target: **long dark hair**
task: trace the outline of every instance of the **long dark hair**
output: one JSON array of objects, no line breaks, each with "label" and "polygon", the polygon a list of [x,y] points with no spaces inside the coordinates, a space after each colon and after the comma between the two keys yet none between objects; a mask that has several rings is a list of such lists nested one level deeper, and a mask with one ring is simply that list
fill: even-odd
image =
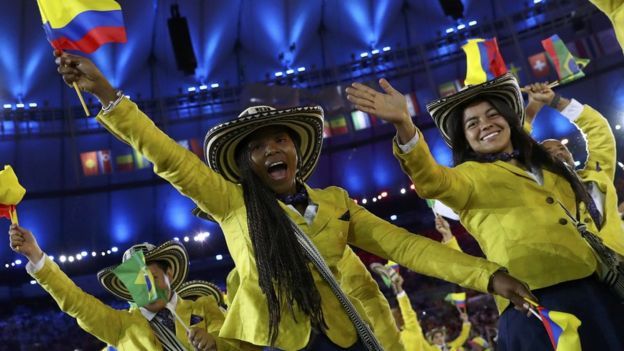
[{"label": "long dark hair", "polygon": [[535,141],[524,129],[515,113],[510,106],[497,97],[478,97],[467,102],[455,110],[453,114],[449,116],[451,125],[449,133],[453,147],[453,157],[455,166],[467,161],[481,161],[480,155],[475,152],[470,146],[466,138],[464,130],[463,116],[465,108],[480,102],[489,102],[503,117],[509,125],[511,133],[511,142],[515,150],[518,150],[519,154],[517,160],[525,166],[528,170],[537,169],[546,169],[565,178],[569,183],[574,191],[577,203],[581,201],[587,204],[590,196],[586,188],[576,175],[573,170],[560,160],[550,155],[543,146]]},{"label": "long dark hair", "polygon": [[[274,192],[252,171],[250,153],[245,142],[241,142],[236,154],[236,160],[241,175],[240,179],[243,189],[243,194],[246,208],[248,228],[255,255],[256,266],[259,276],[259,285],[267,300],[269,316],[269,331],[270,345],[273,346],[279,332],[278,328],[281,318],[281,306],[285,304],[290,307],[290,312],[294,314],[293,308],[298,308],[311,319],[312,325],[322,329],[327,329],[321,307],[321,298],[315,283],[305,254],[298,243],[293,230],[291,222],[278,203]],[[298,140],[290,132],[291,137],[299,151]]]}]

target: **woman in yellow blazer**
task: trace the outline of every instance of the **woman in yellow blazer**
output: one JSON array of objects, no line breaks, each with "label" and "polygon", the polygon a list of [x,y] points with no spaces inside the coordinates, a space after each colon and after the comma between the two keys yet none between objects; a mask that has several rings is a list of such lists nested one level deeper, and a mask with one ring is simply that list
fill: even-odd
[{"label": "woman in yellow blazer", "polygon": [[366,324],[366,313],[354,307],[339,288],[341,273],[337,267],[348,243],[397,262],[413,270],[481,291],[490,290],[511,299],[518,306],[523,306],[522,297],[529,294],[524,285],[499,269],[499,265],[449,249],[440,244],[397,227],[373,215],[356,204],[342,188],[313,189],[305,184],[318,160],[322,144],[323,116],[321,107],[304,107],[281,110],[266,106],[248,108],[237,119],[212,127],[205,139],[207,167],[200,159],[168,137],[122,93],[114,89],[92,62],[82,57],[64,53],[57,57],[58,69],[67,84],[77,84],[81,89],[93,93],[104,106],[96,120],[118,138],[135,148],[153,163],[155,172],[195,202],[199,208],[219,223],[240,278],[238,291],[232,300],[219,336],[259,346],[271,346],[282,350],[319,349],[373,350],[382,348]]},{"label": "woman in yellow blazer", "polygon": [[[522,129],[524,110],[520,89],[513,75],[507,74],[491,81],[466,88],[457,94],[429,103],[427,107],[445,140],[452,147],[456,167],[444,167],[436,163],[422,135],[408,115],[403,96],[384,80],[380,81],[384,94],[357,83],[348,90],[349,98],[360,109],[393,123],[397,129],[394,152],[404,170],[411,178],[419,195],[424,198],[441,200],[459,214],[462,224],[477,240],[487,258],[507,268],[509,272],[527,282],[542,304],[550,309],[575,314],[583,323],[579,331],[584,349],[624,349],[624,310],[619,297],[593,276],[599,268],[597,254],[581,236],[573,222],[577,209],[581,219],[589,218],[587,228],[596,234],[595,218],[598,214],[586,206],[591,199],[581,181],[561,161],[554,159]],[[508,306],[507,302],[496,299],[501,315],[499,326],[499,347],[503,350],[542,350],[551,347],[547,334],[538,321],[529,319]],[[596,113],[587,108],[583,113]],[[620,254],[616,246],[609,246]]]}]

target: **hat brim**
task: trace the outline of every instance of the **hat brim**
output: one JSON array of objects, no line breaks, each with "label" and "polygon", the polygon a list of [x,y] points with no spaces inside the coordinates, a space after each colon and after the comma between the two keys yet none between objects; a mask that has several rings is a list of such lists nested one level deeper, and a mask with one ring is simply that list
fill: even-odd
[{"label": "hat brim", "polygon": [[452,148],[451,133],[451,119],[457,109],[462,107],[468,102],[476,98],[484,97],[482,98],[492,97],[500,99],[509,105],[520,119],[520,125],[524,123],[525,113],[521,91],[516,79],[511,73],[507,73],[499,77],[481,84],[467,87],[467,88],[455,94],[428,103],[426,107],[447,144]]},{"label": "hat brim", "polygon": [[[170,283],[170,288],[176,292],[185,280],[188,274],[189,260],[187,252],[184,246],[180,243],[176,241],[169,241],[144,254],[147,265],[155,261],[163,261],[168,263],[172,270],[173,277]],[[117,265],[103,269],[98,272],[97,276],[100,283],[107,291],[119,298],[128,301],[134,300],[125,286],[117,276],[113,272]]]},{"label": "hat brim", "polygon": [[201,280],[193,280],[184,283],[178,288],[176,292],[178,296],[184,299],[196,300],[197,298],[206,296],[210,296],[214,297],[217,302],[219,306],[225,306],[223,294],[220,288],[216,285],[210,282]]},{"label": "hat brim", "polygon": [[281,126],[289,128],[298,136],[300,143],[300,149],[301,165],[298,175],[304,181],[308,179],[317,164],[321,151],[323,139],[323,110],[319,105],[309,107],[300,107],[281,110],[272,110],[245,116],[216,126],[209,130],[205,138],[204,143],[206,162],[210,168],[219,173],[226,179],[233,182],[238,182],[240,174],[235,158],[236,149],[242,140],[259,129],[269,126]]}]

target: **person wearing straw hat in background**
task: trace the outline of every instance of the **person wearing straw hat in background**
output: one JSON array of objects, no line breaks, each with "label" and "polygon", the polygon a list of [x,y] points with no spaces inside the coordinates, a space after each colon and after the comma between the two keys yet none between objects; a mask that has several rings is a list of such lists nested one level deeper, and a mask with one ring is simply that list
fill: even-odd
[{"label": "person wearing straw hat in background", "polygon": [[[618,207],[618,195],[614,183],[617,164],[617,151],[615,137],[607,119],[588,105],[583,105],[574,99],[568,99],[557,94],[544,83],[536,83],[525,87],[523,91],[528,93],[529,99],[525,129],[532,125],[539,111],[546,105],[557,110],[565,117],[578,127],[585,139],[588,156],[582,169],[575,170],[576,163],[572,154],[567,147],[558,139],[547,139],[540,142],[543,147],[554,157],[560,160],[576,173],[586,187],[600,215],[597,233],[606,244],[617,252],[624,252],[624,228]],[[582,220],[586,223],[593,221],[592,217],[588,216]]]},{"label": "person wearing straw hat in background", "polygon": [[[507,268],[511,274],[527,282],[541,304],[551,309],[573,314],[583,322],[578,332],[584,349],[624,349],[624,307],[621,303],[622,297],[609,279],[618,276],[614,248],[606,247],[590,232],[598,232],[593,221],[577,228],[577,212],[581,218],[595,217],[596,213],[589,208],[590,196],[581,181],[560,160],[554,159],[521,128],[525,114],[520,88],[512,74],[506,74],[490,81],[468,87],[458,93],[429,103],[427,107],[444,139],[452,147],[455,167],[444,167],[436,163],[422,134],[409,117],[403,96],[385,80],[380,81],[383,93],[357,83],[348,89],[348,98],[361,110],[393,123],[398,131],[392,146],[402,168],[411,178],[418,194],[423,198],[441,200],[459,214],[463,225],[475,237],[487,258]],[[552,347],[545,329],[537,319],[528,319],[524,313],[508,307],[508,302],[495,296],[500,314],[498,347],[502,350],[548,350]],[[605,266],[610,275],[596,278],[594,274],[600,274]]]},{"label": "person wearing straw hat in background", "polygon": [[168,137],[122,93],[114,89],[93,63],[86,58],[66,53],[57,57],[58,70],[67,84],[77,83],[80,88],[95,95],[104,106],[96,120],[117,137],[139,151],[153,163],[155,172],[195,202],[201,210],[214,218],[223,230],[225,239],[240,276],[239,288],[229,307],[220,337],[283,350],[316,349],[378,350],[382,348],[367,324],[365,312],[355,306],[339,286],[341,273],[336,265],[343,255],[348,243],[418,271],[480,291],[491,291],[510,299],[522,309],[524,297],[531,296],[523,283],[510,276],[496,264],[449,249],[438,243],[395,226],[373,215],[357,204],[340,188],[313,189],[305,184],[318,162],[322,144],[323,114],[321,107],[301,107],[279,110],[264,105],[247,108],[237,119],[217,125],[208,132],[205,141],[207,167],[193,154]]},{"label": "person wearing straw hat in background", "polygon": [[[9,230],[10,246],[14,251],[23,255],[29,260],[26,270],[55,300],[63,311],[76,319],[80,327],[102,341],[120,350],[231,350],[230,346],[217,336],[223,322],[224,316],[213,297],[203,297],[193,301],[185,300],[175,293],[186,277],[188,270],[188,257],[183,245],[175,241],[169,241],[158,247],[147,243],[133,246],[124,253],[124,262],[138,249],[145,254],[147,267],[153,276],[156,286],[164,291],[169,301],[159,300],[140,308],[132,308],[127,311],[117,310],[104,304],[96,298],[84,292],[72,282],[48,256],[41,250],[33,234],[29,230],[13,224]],[[98,279],[105,289],[117,297],[132,303],[132,296],[113,272],[116,267],[110,267],[98,272]]]}]

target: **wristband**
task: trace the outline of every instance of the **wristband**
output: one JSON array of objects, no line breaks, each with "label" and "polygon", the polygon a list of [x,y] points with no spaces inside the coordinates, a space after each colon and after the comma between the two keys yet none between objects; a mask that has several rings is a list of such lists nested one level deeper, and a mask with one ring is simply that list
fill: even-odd
[{"label": "wristband", "polygon": [[549,104],[549,106],[555,109],[557,109],[557,107],[560,101],[561,97],[561,95],[559,94],[555,94],[555,95]]},{"label": "wristband", "polygon": [[104,106],[103,105],[101,110],[104,115],[109,113],[111,111],[121,102],[124,97],[123,91],[119,90],[117,90],[116,95],[117,97],[115,101],[110,101],[108,105]]}]

